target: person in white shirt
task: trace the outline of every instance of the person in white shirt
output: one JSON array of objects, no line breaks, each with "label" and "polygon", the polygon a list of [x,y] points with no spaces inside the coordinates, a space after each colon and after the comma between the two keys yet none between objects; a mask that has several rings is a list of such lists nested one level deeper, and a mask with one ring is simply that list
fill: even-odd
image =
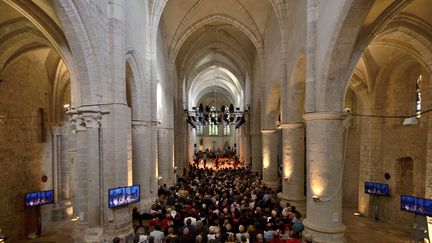
[{"label": "person in white shirt", "polygon": [[157,243],[163,243],[165,237],[163,231],[162,233],[160,225],[156,225],[155,228],[149,235],[150,236],[154,238],[154,242]]}]

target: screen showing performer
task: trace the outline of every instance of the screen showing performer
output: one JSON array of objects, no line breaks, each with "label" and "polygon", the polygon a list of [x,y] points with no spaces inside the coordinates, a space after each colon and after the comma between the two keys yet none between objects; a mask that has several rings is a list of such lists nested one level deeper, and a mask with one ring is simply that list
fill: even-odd
[{"label": "screen showing performer", "polygon": [[138,185],[133,185],[135,186],[122,187],[109,189],[108,193],[109,197],[109,208],[121,206],[129,204],[136,203],[140,201],[140,186]]},{"label": "screen showing performer", "polygon": [[25,206],[28,207],[33,207],[46,204],[53,203],[54,201],[54,192],[53,190],[50,190],[46,191],[34,192],[26,193],[25,196]]},{"label": "screen showing performer", "polygon": [[401,210],[416,214],[428,216],[432,216],[432,200],[423,198],[409,196],[405,195],[401,195]]},{"label": "screen showing performer", "polygon": [[389,195],[389,191],[388,184],[371,182],[365,182],[365,193],[375,195],[383,196],[387,196]]}]

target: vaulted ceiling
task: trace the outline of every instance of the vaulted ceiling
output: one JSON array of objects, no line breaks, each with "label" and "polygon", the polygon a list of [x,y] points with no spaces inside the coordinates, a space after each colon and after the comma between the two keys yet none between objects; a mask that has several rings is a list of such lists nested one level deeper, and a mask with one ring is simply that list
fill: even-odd
[{"label": "vaulted ceiling", "polygon": [[209,99],[203,97],[221,96],[223,101],[228,101],[243,109],[246,86],[250,84],[248,79],[251,75],[252,70],[260,67],[254,66],[263,54],[263,39],[269,15],[274,14],[272,6],[268,0],[255,1],[251,0],[183,0],[181,1],[168,1],[163,14],[162,19],[165,37],[167,41],[170,61],[175,65],[177,73],[177,79],[183,82],[184,91],[189,108]]}]

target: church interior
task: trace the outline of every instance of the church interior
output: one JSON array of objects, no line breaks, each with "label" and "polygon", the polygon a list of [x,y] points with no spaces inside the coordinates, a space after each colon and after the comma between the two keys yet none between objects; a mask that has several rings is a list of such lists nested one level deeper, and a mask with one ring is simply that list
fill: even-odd
[{"label": "church interior", "polygon": [[428,242],[432,229],[432,104],[429,99],[432,95],[432,4],[426,0],[99,0],[0,0],[0,242],[332,242]]}]

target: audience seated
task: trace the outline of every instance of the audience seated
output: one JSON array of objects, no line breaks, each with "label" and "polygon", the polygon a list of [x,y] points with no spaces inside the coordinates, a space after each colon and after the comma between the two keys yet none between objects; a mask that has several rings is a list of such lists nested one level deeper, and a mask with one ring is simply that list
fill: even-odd
[{"label": "audience seated", "polygon": [[200,169],[194,166],[190,166],[183,176],[178,178],[177,184],[169,188],[165,187],[160,192],[159,197],[151,207],[150,213],[140,215],[135,209],[133,213],[134,224],[138,242],[167,242],[171,243],[196,242],[249,243],[270,242],[274,243],[289,242],[300,242],[304,227],[302,223],[302,216],[293,205],[287,204],[282,208],[275,192],[265,186],[259,177],[246,168],[213,170],[209,169]]}]

